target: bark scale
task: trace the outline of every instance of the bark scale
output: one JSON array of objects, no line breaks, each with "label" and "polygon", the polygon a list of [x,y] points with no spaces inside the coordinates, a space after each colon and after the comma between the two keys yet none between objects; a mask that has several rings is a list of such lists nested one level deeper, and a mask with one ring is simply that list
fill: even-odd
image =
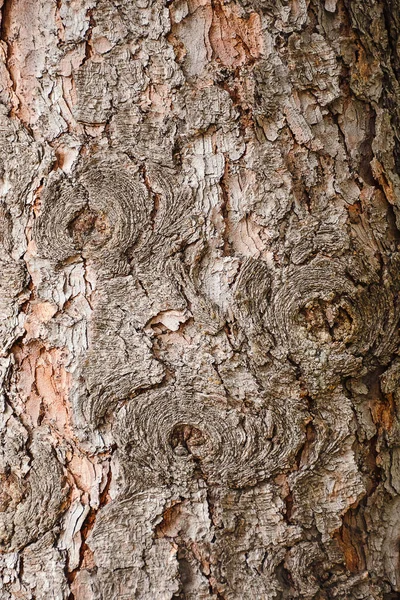
[{"label": "bark scale", "polygon": [[400,595],[400,361],[399,357],[400,101],[399,0],[57,0],[4,0],[1,4],[0,121],[1,157],[0,316],[1,360],[0,547],[0,600],[265,599],[395,599]]}]

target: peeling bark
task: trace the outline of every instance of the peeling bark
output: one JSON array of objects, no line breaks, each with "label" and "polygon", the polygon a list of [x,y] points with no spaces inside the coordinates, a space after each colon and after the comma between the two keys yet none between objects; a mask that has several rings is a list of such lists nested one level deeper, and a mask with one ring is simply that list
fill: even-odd
[{"label": "peeling bark", "polygon": [[400,596],[400,364],[399,353],[400,231],[400,5],[398,0],[120,0],[113,2],[102,0],[1,0],[0,69],[0,339],[1,415],[0,492],[0,600],[265,599],[392,599]]}]

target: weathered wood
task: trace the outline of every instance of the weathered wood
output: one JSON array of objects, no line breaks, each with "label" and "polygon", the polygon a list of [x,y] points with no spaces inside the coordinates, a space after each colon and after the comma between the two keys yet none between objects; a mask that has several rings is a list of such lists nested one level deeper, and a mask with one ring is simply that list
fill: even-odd
[{"label": "weathered wood", "polygon": [[158,600],[391,599],[400,597],[400,362],[399,358],[400,226],[400,5],[398,0],[16,0],[1,0],[0,73],[0,313],[1,319],[0,600]]}]

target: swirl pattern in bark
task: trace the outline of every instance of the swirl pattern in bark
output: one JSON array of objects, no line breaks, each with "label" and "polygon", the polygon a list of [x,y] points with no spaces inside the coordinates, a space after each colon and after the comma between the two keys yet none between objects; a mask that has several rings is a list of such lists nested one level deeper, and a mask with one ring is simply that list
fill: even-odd
[{"label": "swirl pattern in bark", "polygon": [[135,171],[127,157],[118,157],[113,160],[100,157],[92,160],[76,173],[76,179],[65,179],[59,175],[49,184],[43,195],[42,210],[35,224],[34,235],[40,254],[44,257],[60,262],[78,254],[118,270],[116,263],[127,250],[135,245],[149,220],[150,204],[147,189],[135,178]]},{"label": "swirl pattern in bark", "polygon": [[116,431],[125,477],[133,487],[163,484],[167,482],[184,483],[196,474],[211,484],[220,484],[235,488],[254,485],[258,482],[269,478],[279,469],[290,468],[292,460],[301,443],[298,421],[285,414],[285,410],[272,412],[266,408],[253,412],[242,412],[229,406],[223,398],[208,397],[191,392],[168,389],[141,395],[137,400],[122,408],[118,416]]},{"label": "swirl pattern in bark", "polygon": [[9,434],[5,433],[2,440],[4,455],[1,461],[1,472],[0,476],[2,489],[0,505],[0,550],[5,551],[15,551],[22,548],[42,535],[53,527],[62,512],[62,508],[66,493],[66,489],[64,485],[62,468],[49,444],[38,435],[33,441],[30,448],[30,453],[33,458],[30,468],[20,461],[21,453],[24,447],[23,434],[22,429],[19,435],[16,431]]},{"label": "swirl pattern in bark", "polygon": [[[319,385],[331,384],[336,376],[350,375],[363,364],[363,359],[385,360],[393,349],[397,340],[396,331],[399,316],[395,298],[388,279],[381,284],[374,282],[369,285],[357,285],[352,279],[344,264],[332,259],[317,258],[305,266],[285,269],[282,276],[283,282],[276,284],[272,294],[271,307],[267,312],[267,321],[277,337],[278,350],[289,353],[296,362],[301,363],[305,371],[311,375],[320,374]],[[314,377],[313,384],[318,381]]]}]

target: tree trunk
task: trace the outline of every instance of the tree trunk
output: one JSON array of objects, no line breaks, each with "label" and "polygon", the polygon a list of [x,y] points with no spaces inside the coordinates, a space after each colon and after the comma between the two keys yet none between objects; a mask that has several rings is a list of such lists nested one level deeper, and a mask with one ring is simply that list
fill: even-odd
[{"label": "tree trunk", "polygon": [[0,600],[155,600],[394,599],[400,597],[400,360],[399,356],[400,226],[400,4],[399,0],[2,0],[0,87],[1,188],[0,301],[1,326]]}]

